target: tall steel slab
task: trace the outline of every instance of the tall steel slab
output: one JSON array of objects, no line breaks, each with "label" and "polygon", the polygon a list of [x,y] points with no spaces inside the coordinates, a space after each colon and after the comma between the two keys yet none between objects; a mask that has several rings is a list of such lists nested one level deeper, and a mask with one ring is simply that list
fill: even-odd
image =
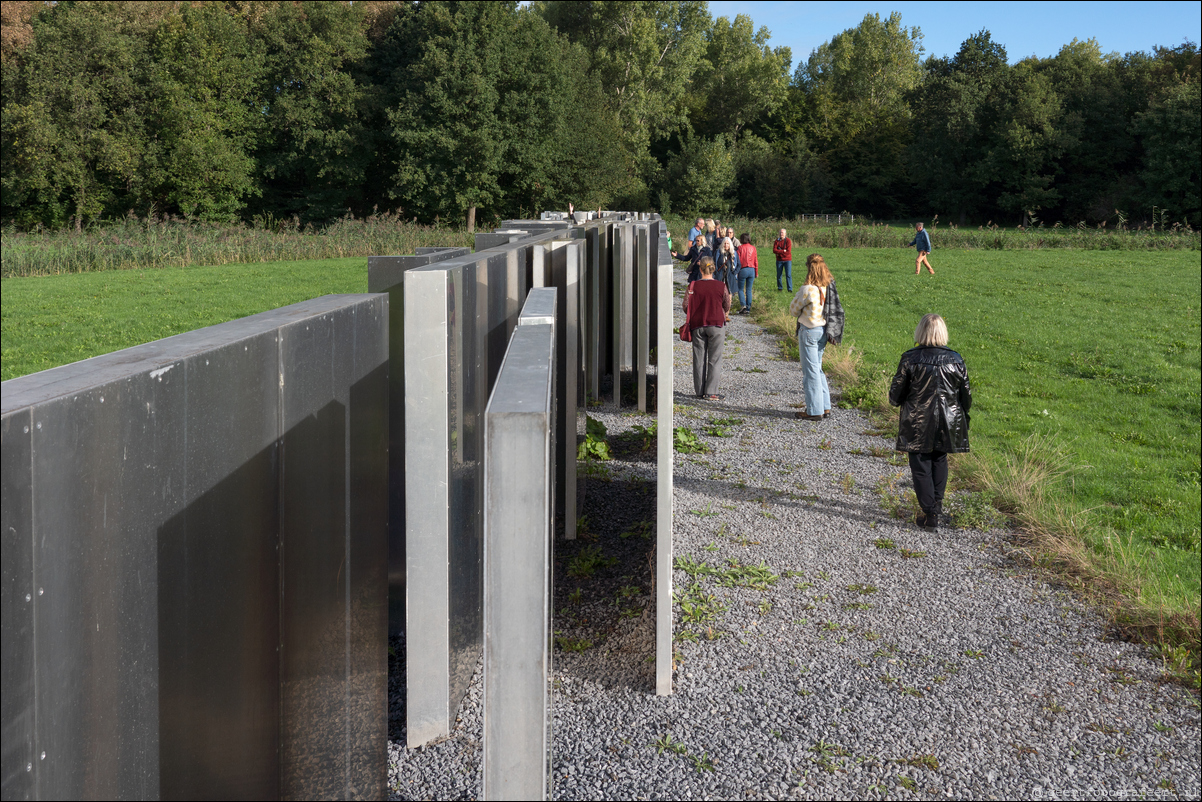
[{"label": "tall steel slab", "polygon": [[648,225],[638,225],[634,227],[636,236],[635,259],[635,290],[634,294],[635,320],[634,354],[635,360],[638,410],[645,413],[647,409],[647,378],[650,348],[650,334],[651,312],[650,299],[651,275],[656,265],[652,264],[651,233]]},{"label": "tall steel slab", "polygon": [[407,660],[407,734],[409,746],[418,746],[449,732],[450,703],[450,636],[446,626],[450,619],[450,583],[446,520],[450,502],[451,456],[456,444],[444,438],[451,426],[451,359],[455,351],[450,326],[457,321],[455,292],[467,267],[458,265],[458,278],[445,270],[414,270],[405,279],[405,410],[406,434],[428,433],[426,437],[407,436],[405,446],[406,475],[423,479],[406,483],[406,574],[421,583],[406,583],[406,645],[408,653],[418,658]]},{"label": "tall steel slab", "polygon": [[551,662],[552,524],[551,520],[552,434],[555,399],[556,339],[554,325],[521,325],[513,334],[502,370],[487,409],[485,459],[485,546],[483,798],[488,799],[547,799],[551,737],[549,685]]},{"label": "tall steel slab", "polygon": [[599,320],[600,310],[600,288],[602,257],[602,239],[604,235],[604,228],[599,225],[589,225],[586,230],[586,272],[581,285],[584,290],[584,301],[581,311],[581,322],[584,345],[583,351],[586,376],[585,387],[586,398],[600,398],[600,360],[601,356]]},{"label": "tall steel slab", "polygon": [[32,799],[36,796],[37,766],[34,749],[36,741],[34,619],[36,593],[33,558],[34,547],[31,461],[32,449],[32,411],[26,408],[4,416],[0,421],[0,537],[4,558],[0,565],[0,611],[3,635],[0,645],[0,719],[3,723],[2,756],[0,760],[0,794],[5,799]]},{"label": "tall steel slab", "polygon": [[169,798],[192,795],[203,789],[214,798],[279,796],[280,792],[280,525],[279,438],[280,368],[277,326],[184,358],[178,366],[159,376],[165,389],[186,384],[185,394],[168,419],[159,408],[160,419],[180,421],[184,504],[158,528],[158,591],[160,794]]},{"label": "tall steel slab", "polygon": [[673,267],[670,254],[665,262],[661,256],[656,273],[657,339],[663,349],[657,361],[657,487],[655,587],[656,593],[656,695],[672,694],[673,633],[672,590],[673,568],[673,408],[672,397],[674,363],[671,346],[673,333]]},{"label": "tall steel slab", "polygon": [[[339,369],[322,355],[303,352],[281,359],[280,330],[341,309],[369,309],[377,322],[372,332],[337,331],[336,338],[364,342],[376,381],[374,397],[362,400],[386,426],[386,297],[332,296],[173,337],[3,384],[4,450],[5,594],[29,587],[33,639],[8,622],[10,607],[5,595],[4,753],[7,766],[26,754],[36,755],[27,772],[4,776],[4,797],[276,797],[297,778],[281,766],[281,648],[288,652],[281,616],[281,516],[287,517],[281,404],[294,360],[333,377]],[[386,673],[382,626],[372,635],[379,658],[373,697],[382,702],[361,714],[376,718],[374,752],[384,755]],[[358,504],[375,512],[375,563],[382,567],[386,502],[382,479]],[[346,693],[290,722],[297,731],[318,729],[347,708]],[[333,791],[332,796],[382,795],[385,777],[376,767],[354,781],[360,793]],[[338,752],[296,769],[305,773],[347,769],[345,739]],[[385,458],[384,433],[377,424],[374,441],[365,444],[379,466]],[[360,453],[342,450],[332,471],[343,476]],[[377,568],[376,608],[385,604],[383,572]],[[347,655],[345,635],[332,645]],[[27,537],[31,547],[26,560],[19,547]],[[10,646],[27,653],[10,661]],[[309,495],[304,504],[330,505]],[[34,687],[20,679],[32,669]],[[345,494],[346,481],[328,491]],[[346,676],[346,656],[337,669]]]},{"label": "tall steel slab", "polygon": [[580,423],[579,388],[580,381],[579,323],[580,311],[578,292],[584,243],[579,240],[554,242],[551,255],[553,280],[556,288],[559,313],[556,330],[558,363],[557,389],[558,404],[556,412],[558,453],[555,458],[556,468],[555,476],[557,485],[556,503],[563,512],[564,531],[566,539],[575,539],[577,518],[576,443]]},{"label": "tall steel slab", "polygon": [[404,442],[405,428],[403,399],[405,395],[403,362],[404,346],[404,331],[403,275],[407,270],[470,254],[469,248],[418,248],[416,255],[368,256],[368,291],[389,293],[389,349],[392,356],[389,395],[393,401],[389,407],[389,448],[388,452],[389,500],[388,538],[389,624],[391,633],[403,631],[405,622],[405,553]]},{"label": "tall steel slab", "polygon": [[389,405],[379,401],[389,396],[389,310],[377,307],[355,310],[353,353],[346,353],[351,340],[339,337],[335,359],[344,359],[353,366],[348,409],[347,532],[347,668],[348,676],[345,744],[347,751],[345,798],[371,799],[387,788],[387,729],[388,681],[389,568],[380,558],[389,548],[388,514],[388,456],[378,445],[390,439]]}]

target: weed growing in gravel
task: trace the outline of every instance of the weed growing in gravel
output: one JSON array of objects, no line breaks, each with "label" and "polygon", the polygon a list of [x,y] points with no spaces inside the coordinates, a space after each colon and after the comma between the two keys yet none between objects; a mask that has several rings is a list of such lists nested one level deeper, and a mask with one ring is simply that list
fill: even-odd
[{"label": "weed growing in gravel", "polygon": [[969,657],[973,659],[979,659],[984,656],[985,652],[982,650],[968,649],[963,652],[965,656]]},{"label": "weed growing in gravel", "polygon": [[829,437],[825,437],[818,443],[817,448],[821,450],[829,450],[833,448],[833,442]]},{"label": "weed growing in gravel", "polygon": [[765,599],[761,600],[757,606],[758,613],[762,616],[769,612],[773,607],[772,603]]},{"label": "weed growing in gravel", "polygon": [[845,494],[851,494],[855,491],[856,482],[855,478],[849,473],[845,473],[840,480],[840,486]]},{"label": "weed growing in gravel", "polygon": [[892,539],[881,537],[883,538],[878,538],[874,541],[874,545],[879,549],[890,550],[896,548],[895,543]]},{"label": "weed growing in gravel", "polygon": [[732,558],[727,558],[728,567],[724,570],[716,572],[722,585],[726,587],[746,587],[757,590],[766,591],[780,579],[764,562],[754,566],[744,565]]},{"label": "weed growing in gravel", "polygon": [[720,548],[715,542],[711,541],[710,543],[703,547],[704,550],[710,552],[717,552]]},{"label": "weed growing in gravel", "polygon": [[877,592],[879,590],[875,585],[859,583],[855,583],[848,586],[846,590],[863,595],[869,595]]},{"label": "weed growing in gravel", "polygon": [[882,637],[881,634],[871,630],[867,630],[863,635],[864,639],[871,642],[878,640]]},{"label": "weed growing in gravel", "polygon": [[912,779],[901,775],[898,779],[898,785],[912,793],[917,791],[917,783]]},{"label": "weed growing in gravel", "polygon": [[654,531],[654,521],[644,520],[637,523],[631,530],[620,533],[619,537],[624,539],[635,536],[648,540],[652,538]]},{"label": "weed growing in gravel", "polygon": [[922,558],[928,555],[926,551],[913,551],[905,548],[901,548],[900,551],[901,556],[906,559],[911,559]]},{"label": "weed growing in gravel", "polygon": [[606,426],[600,421],[590,416],[586,416],[586,438],[578,447],[577,460],[609,460],[613,458],[607,441],[608,435]]},{"label": "weed growing in gravel", "polygon": [[704,510],[693,510],[692,513],[702,518],[713,517],[718,515],[721,513],[712,511],[712,500]]},{"label": "weed growing in gravel", "polygon": [[570,604],[577,605],[581,602],[583,592],[582,588],[578,587],[569,593],[568,600]]},{"label": "weed growing in gravel", "polygon": [[580,653],[590,648],[594,645],[591,640],[584,638],[575,639],[564,637],[555,637],[556,644],[564,651]]},{"label": "weed growing in gravel", "polygon": [[910,758],[900,759],[895,762],[917,768],[924,768],[931,771],[938,771],[940,765],[938,759],[932,754],[924,754],[920,755],[916,755]]},{"label": "weed growing in gravel", "polygon": [[897,483],[905,477],[902,471],[890,477],[880,479],[877,484],[875,490],[881,501],[883,507],[893,518],[906,520],[913,518],[919,510],[916,497],[913,490],[909,488],[899,488]]},{"label": "weed growing in gravel", "polygon": [[869,455],[878,458],[889,458],[895,456],[895,451],[892,449],[880,446],[871,446],[868,451]]},{"label": "weed growing in gravel", "polygon": [[578,461],[577,472],[578,476],[582,478],[590,478],[608,481],[612,481],[612,473],[608,466],[590,460],[588,461]]},{"label": "weed growing in gravel", "polygon": [[617,558],[604,556],[600,547],[594,544],[590,544],[583,547],[579,553],[569,561],[567,572],[569,576],[581,578],[591,578],[599,568],[607,568],[617,564]]},{"label": "weed growing in gravel", "polygon": [[963,494],[953,498],[948,506],[948,511],[952,518],[954,524],[957,528],[985,530],[1006,526],[1006,518],[995,507],[995,494],[987,491],[982,492]]},{"label": "weed growing in gravel", "polygon": [[872,609],[875,605],[869,603],[859,602],[857,603],[850,603],[843,605],[843,609],[854,610],[865,610]]},{"label": "weed growing in gravel", "polygon": [[684,623],[695,625],[704,624],[715,620],[720,615],[730,609],[714,595],[705,591],[698,583],[694,582],[688,588],[675,594],[675,600],[681,610],[681,618]]},{"label": "weed growing in gravel", "polygon": [[652,422],[648,427],[641,424],[634,425],[631,430],[631,435],[637,439],[641,439],[641,450],[645,452],[650,450],[655,444],[657,435],[657,422]]},{"label": "weed growing in gravel", "polygon": [[701,441],[695,432],[693,432],[690,428],[681,426],[674,429],[673,435],[674,448],[677,452],[684,453],[708,453],[711,449]]},{"label": "weed growing in gravel", "polygon": [[670,732],[665,734],[648,745],[656,750],[658,755],[666,751],[681,755],[687,754],[687,748],[683,742],[675,741]]}]

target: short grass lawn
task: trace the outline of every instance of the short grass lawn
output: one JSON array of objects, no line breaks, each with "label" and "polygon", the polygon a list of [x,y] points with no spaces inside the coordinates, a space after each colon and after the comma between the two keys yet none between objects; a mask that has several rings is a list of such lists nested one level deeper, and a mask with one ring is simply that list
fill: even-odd
[{"label": "short grass lawn", "polygon": [[2,333],[1,376],[5,380],[327,294],[367,292],[367,261],[365,257],[320,260],[99,272],[0,280]]},{"label": "short grass lawn", "polygon": [[[1143,565],[1142,588],[1149,601],[1168,600],[1170,607],[1197,611],[1200,581],[1199,541],[1200,367],[1200,264],[1198,252],[1012,251],[936,250],[930,258],[937,275],[914,276],[914,249],[827,249],[823,254],[834,275],[846,314],[845,346],[850,342],[864,353],[864,369],[891,377],[921,315],[934,311],[946,317],[953,347],[965,357],[973,388],[971,444],[982,455],[1007,452],[1031,434],[1053,435],[1072,453],[1078,468],[1064,486],[1076,509],[1091,511],[1098,550],[1110,547],[1107,536],[1137,549],[1125,562]],[[759,247],[761,266],[753,303],[758,314],[788,306],[790,294],[776,291],[774,262],[769,248]],[[806,253],[794,251],[794,290],[804,283]]]}]

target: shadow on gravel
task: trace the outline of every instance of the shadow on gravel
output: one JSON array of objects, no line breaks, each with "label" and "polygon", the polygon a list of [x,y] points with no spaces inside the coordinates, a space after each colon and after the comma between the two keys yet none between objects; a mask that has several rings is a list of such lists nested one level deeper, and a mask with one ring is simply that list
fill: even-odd
[{"label": "shadow on gravel", "polygon": [[849,496],[846,501],[836,498],[825,498],[812,494],[801,495],[789,492],[783,492],[776,488],[736,484],[721,480],[688,478],[678,475],[675,479],[676,489],[685,489],[700,493],[712,498],[756,504],[770,504],[775,507],[789,507],[817,512],[846,520],[850,519],[866,523],[879,523],[882,519],[903,523],[887,514],[875,500],[869,500],[856,496]]},{"label": "shadow on gravel", "polygon": [[599,478],[580,479],[581,501],[577,540],[556,539],[554,557],[554,618],[556,671],[601,683],[607,687],[625,685],[641,691],[653,689],[653,664],[641,669],[647,655],[653,653],[654,614],[653,584],[656,490],[654,482],[635,479],[608,480]]},{"label": "shadow on gravel", "polygon": [[676,393],[674,400],[678,406],[685,406],[718,414],[735,414],[766,419],[785,420],[795,420],[794,410],[780,410],[733,405],[725,403],[721,400],[717,401],[711,401],[684,394]]}]

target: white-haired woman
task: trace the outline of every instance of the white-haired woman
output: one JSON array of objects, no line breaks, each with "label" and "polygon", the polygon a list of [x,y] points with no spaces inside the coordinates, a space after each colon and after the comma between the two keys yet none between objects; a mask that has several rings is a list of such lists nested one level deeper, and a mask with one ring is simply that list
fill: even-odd
[{"label": "white-haired woman", "polygon": [[961,355],[947,347],[949,338],[945,321],[938,314],[927,314],[921,319],[914,333],[915,347],[902,354],[889,394],[890,405],[901,407],[896,450],[908,453],[914,487],[921,511],[914,521],[919,527],[937,529],[948,475],[947,454],[970,451],[968,435],[972,397],[967,368]]}]

